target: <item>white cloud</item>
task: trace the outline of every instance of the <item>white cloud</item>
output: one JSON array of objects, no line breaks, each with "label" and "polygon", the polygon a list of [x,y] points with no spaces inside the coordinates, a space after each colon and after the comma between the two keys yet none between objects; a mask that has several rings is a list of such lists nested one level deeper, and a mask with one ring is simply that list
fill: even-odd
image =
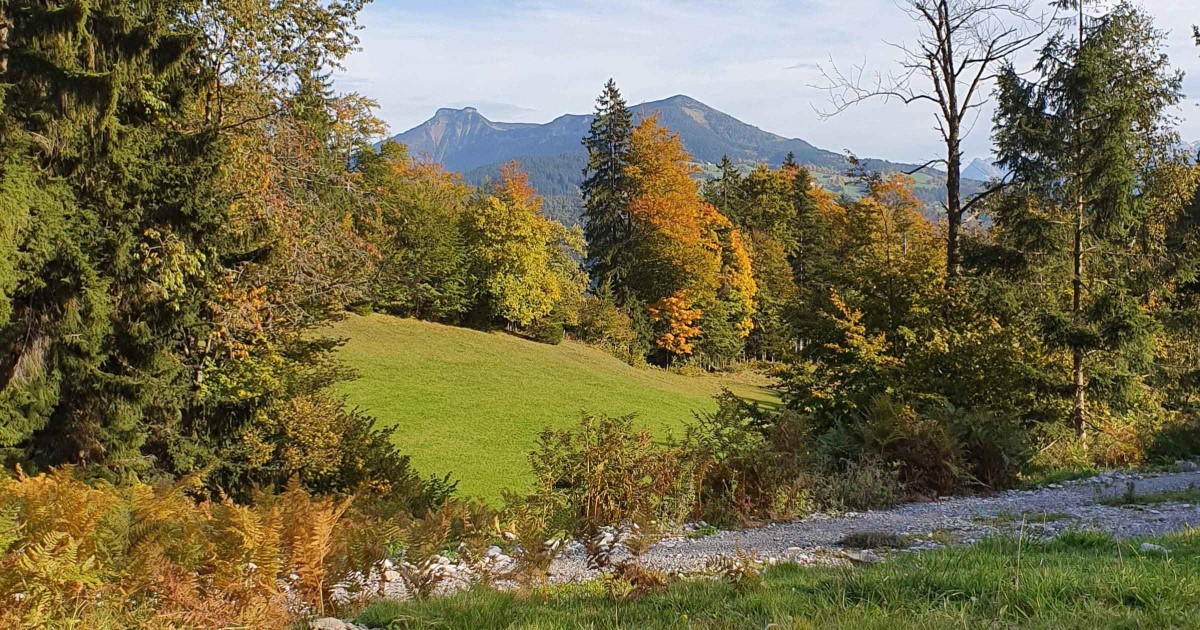
[{"label": "white cloud", "polygon": [[[629,101],[636,103],[683,93],[766,130],[837,151],[849,149],[861,155],[915,162],[938,153],[931,109],[879,103],[864,104],[832,119],[822,120],[814,109],[826,105],[826,94],[809,86],[821,79],[816,66],[832,58],[843,64],[863,63],[887,72],[897,53],[883,41],[903,42],[913,40],[916,28],[891,0],[577,0],[465,1],[377,0],[363,13],[363,50],[350,58],[338,80],[341,89],[361,91],[381,102],[381,113],[397,132],[424,122],[438,107],[473,105],[495,120],[546,121],[565,113],[586,113],[605,80],[613,76]],[[1193,45],[1189,25],[1200,21],[1195,0],[1144,0],[1161,28],[1171,29],[1169,52],[1175,65],[1194,74],[1184,86],[1200,93],[1200,50]],[[966,145],[968,156],[985,154],[989,146],[990,114],[984,114]],[[1181,111],[1185,138],[1200,140],[1200,110],[1192,99]]]}]

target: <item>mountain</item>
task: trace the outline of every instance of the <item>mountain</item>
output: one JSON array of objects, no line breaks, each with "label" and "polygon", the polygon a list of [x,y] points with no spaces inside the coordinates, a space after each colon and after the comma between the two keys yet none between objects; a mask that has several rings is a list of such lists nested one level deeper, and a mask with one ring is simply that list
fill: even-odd
[{"label": "mountain", "polygon": [[1194,160],[1200,159],[1200,141],[1192,142],[1182,141],[1182,147],[1191,157]]},{"label": "mountain", "polygon": [[[582,144],[594,116],[590,115],[563,115],[545,124],[496,122],[487,119],[473,107],[460,109],[440,108],[430,120],[391,139],[407,145],[412,155],[444,164],[447,169],[462,173],[468,183],[478,184],[498,176],[501,165],[516,160],[529,175],[532,183],[547,200],[547,213],[567,223],[577,223],[581,204],[579,189],[587,156]],[[850,166],[846,156],[816,147],[802,139],[782,137],[741,121],[688,96],[680,95],[631,107],[637,120],[657,114],[665,126],[679,135],[694,159],[703,166],[717,163],[725,156],[747,169],[760,162],[778,167],[790,151],[799,162],[809,167],[826,188],[853,196],[859,194],[855,183],[845,175]],[[930,168],[917,174],[918,195],[932,207],[944,198],[944,174]],[[861,162],[869,170],[888,172],[916,170],[916,166],[866,158]]]},{"label": "mountain", "polygon": [[1003,179],[1007,174],[1006,170],[988,160],[981,158],[976,158],[962,170],[961,174],[964,179],[969,179],[984,182]]},{"label": "mountain", "polygon": [[424,157],[443,164],[449,170],[461,172],[469,171],[478,167],[510,160],[516,157],[552,156],[581,151],[581,140],[588,132],[592,115],[566,115],[544,124],[493,122],[484,117],[473,106],[462,109],[441,108],[430,120],[391,139],[408,146],[411,154],[420,158]]}]

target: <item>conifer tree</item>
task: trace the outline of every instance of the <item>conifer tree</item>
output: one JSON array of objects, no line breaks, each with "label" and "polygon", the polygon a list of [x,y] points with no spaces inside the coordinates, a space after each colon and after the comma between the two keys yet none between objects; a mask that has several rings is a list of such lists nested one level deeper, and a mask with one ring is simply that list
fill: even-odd
[{"label": "conifer tree", "polygon": [[1125,1],[1104,15],[1093,17],[1086,13],[1087,0],[1062,0],[1060,7],[1075,12],[1075,29],[1052,37],[1042,50],[1033,78],[1027,80],[1009,65],[1000,77],[996,137],[1001,164],[1012,170],[1022,189],[997,217],[999,232],[1019,241],[1014,246],[1029,258],[1046,257],[1045,274],[1063,291],[1045,296],[1042,331],[1048,343],[1070,355],[1071,422],[1081,438],[1096,424],[1088,399],[1094,394],[1102,396],[1109,409],[1118,413],[1134,403],[1143,371],[1152,359],[1152,323],[1131,282],[1134,253],[1129,246],[1147,215],[1142,196],[1150,172],[1174,142],[1173,132],[1167,131],[1168,110],[1180,101],[1181,74],[1171,70],[1162,49],[1164,36],[1144,13]]},{"label": "conifer tree", "polygon": [[619,302],[628,298],[626,284],[629,274],[627,253],[633,230],[633,220],[629,210],[630,198],[630,185],[626,170],[628,163],[633,126],[633,117],[614,81],[610,78],[597,102],[595,115],[588,136],[582,141],[588,151],[588,163],[584,171],[585,179],[581,186],[585,207],[583,214],[585,235],[588,245],[588,269],[594,285],[609,284]]},{"label": "conifer tree", "polygon": [[743,189],[743,178],[728,156],[724,155],[718,167],[720,171],[718,177],[708,181],[705,185],[703,193],[706,201],[715,207],[719,212],[732,220],[736,220],[742,213],[745,202],[745,195]]}]

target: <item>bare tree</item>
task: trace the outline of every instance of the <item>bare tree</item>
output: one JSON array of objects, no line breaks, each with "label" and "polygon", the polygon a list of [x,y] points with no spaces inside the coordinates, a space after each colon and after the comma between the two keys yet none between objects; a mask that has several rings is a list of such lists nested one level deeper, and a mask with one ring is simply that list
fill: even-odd
[{"label": "bare tree", "polygon": [[1039,38],[1052,22],[1043,15],[1032,15],[1033,0],[897,0],[898,5],[919,27],[919,37],[913,45],[890,44],[902,53],[897,71],[868,77],[862,64],[845,73],[833,63],[820,68],[828,84],[817,86],[830,92],[831,109],[819,112],[824,118],[834,116],[861,102],[877,98],[884,101],[899,100],[906,105],[928,102],[934,105],[937,128],[946,147],[945,157],[928,161],[916,170],[942,164],[946,169],[947,261],[947,286],[952,285],[960,273],[961,261],[959,239],[964,217],[980,201],[1003,186],[1001,182],[963,202],[961,188],[962,143],[981,107],[988,97],[988,86],[1002,62]]}]

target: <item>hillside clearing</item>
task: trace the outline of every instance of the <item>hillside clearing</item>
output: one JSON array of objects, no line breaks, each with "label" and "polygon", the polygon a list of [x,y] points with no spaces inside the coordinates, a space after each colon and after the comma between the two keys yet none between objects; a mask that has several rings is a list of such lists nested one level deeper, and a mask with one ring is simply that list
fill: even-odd
[{"label": "hillside clearing", "polygon": [[380,424],[397,427],[397,442],[423,473],[453,474],[465,494],[497,500],[503,488],[521,488],[529,481],[527,455],[542,428],[573,426],[583,411],[616,415],[633,414],[659,437],[679,433],[696,410],[715,410],[713,398],[724,386],[742,397],[769,402],[776,399],[763,378],[751,376],[683,376],[656,369],[632,367],[595,348],[569,341],[554,347],[499,333],[491,333],[381,315],[353,316],[337,324],[332,333],[348,339],[339,356],[358,373],[358,378],[339,387],[350,401],[375,417]]}]

